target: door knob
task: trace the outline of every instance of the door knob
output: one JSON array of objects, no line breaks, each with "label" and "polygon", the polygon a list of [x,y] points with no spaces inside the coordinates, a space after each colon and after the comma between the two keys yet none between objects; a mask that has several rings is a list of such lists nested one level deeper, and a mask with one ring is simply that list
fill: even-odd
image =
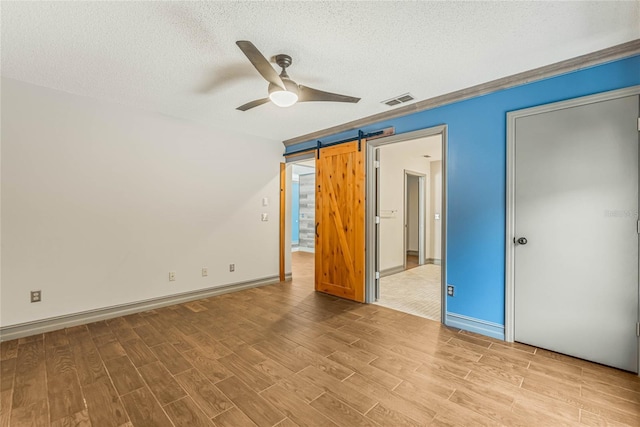
[{"label": "door knob", "polygon": [[526,245],[528,242],[526,238],[522,237],[521,237],[517,239],[517,243],[521,245]]}]

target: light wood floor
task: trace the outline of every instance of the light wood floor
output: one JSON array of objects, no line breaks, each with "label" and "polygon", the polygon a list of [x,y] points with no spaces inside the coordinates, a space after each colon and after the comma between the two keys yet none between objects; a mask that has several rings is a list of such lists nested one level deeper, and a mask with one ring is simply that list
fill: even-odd
[{"label": "light wood floor", "polygon": [[520,344],[514,345],[444,327],[436,322],[373,305],[358,304],[314,293],[310,278],[290,282],[225,295],[8,342],[1,343],[1,426],[254,426],[299,426],[508,425],[552,426],[571,425],[640,425],[640,380],[634,375]]}]

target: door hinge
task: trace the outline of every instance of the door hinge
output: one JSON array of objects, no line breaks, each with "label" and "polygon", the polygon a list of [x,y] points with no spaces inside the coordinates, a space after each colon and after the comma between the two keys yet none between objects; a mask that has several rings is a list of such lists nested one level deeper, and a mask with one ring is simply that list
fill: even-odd
[{"label": "door hinge", "polygon": [[640,116],[638,119],[638,124],[637,122],[638,126],[638,131],[640,131]]},{"label": "door hinge", "polygon": [[380,279],[380,272],[376,271],[375,274],[375,279],[378,280]]},{"label": "door hinge", "polygon": [[639,338],[640,336],[640,322],[636,323],[636,334]]},{"label": "door hinge", "polygon": [[380,217],[378,216],[375,217],[375,222],[376,224],[380,224]]},{"label": "door hinge", "polygon": [[640,220],[638,220],[637,223],[637,233],[640,234]]},{"label": "door hinge", "polygon": [[375,161],[374,164],[374,166],[376,169],[380,167],[380,161]]}]

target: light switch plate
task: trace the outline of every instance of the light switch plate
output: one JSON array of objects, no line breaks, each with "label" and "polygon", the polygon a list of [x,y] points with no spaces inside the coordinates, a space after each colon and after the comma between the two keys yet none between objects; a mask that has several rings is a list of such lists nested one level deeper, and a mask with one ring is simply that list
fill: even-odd
[{"label": "light switch plate", "polygon": [[269,199],[266,197],[265,196],[262,200],[262,206],[264,206],[265,207],[269,205]]}]

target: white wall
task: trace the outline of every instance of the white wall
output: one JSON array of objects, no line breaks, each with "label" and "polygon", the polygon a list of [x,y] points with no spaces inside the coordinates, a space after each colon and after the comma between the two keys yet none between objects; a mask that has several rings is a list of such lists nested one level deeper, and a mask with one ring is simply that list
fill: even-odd
[{"label": "white wall", "polygon": [[[430,247],[427,251],[427,257],[436,260],[441,260],[441,245],[442,209],[442,161],[435,161],[431,163],[431,180],[429,184],[431,187],[429,208],[430,206],[430,217],[429,224],[431,239],[426,241]],[[436,214],[439,214],[441,219],[437,220],[435,218]]]},{"label": "white wall", "polygon": [[[283,159],[281,142],[221,130],[126,107],[47,89],[2,78],[1,230],[1,304],[0,325],[5,326],[233,283],[275,276],[278,272],[278,227],[279,163]],[[29,290],[42,289],[43,302],[29,304]],[[177,271],[177,281],[168,282],[168,271]],[[201,267],[209,267],[209,277],[201,277]],[[270,221],[261,222],[261,212],[269,213]],[[236,263],[236,273],[228,272],[229,263]],[[269,207],[262,207],[262,197],[269,197]]]},{"label": "white wall", "polygon": [[[402,266],[404,262],[404,169],[428,175],[425,188],[429,188],[429,161],[419,153],[408,153],[402,142],[381,147],[380,152],[380,209],[382,214],[380,226],[380,271]],[[390,211],[397,211],[390,219],[384,214]]]}]

